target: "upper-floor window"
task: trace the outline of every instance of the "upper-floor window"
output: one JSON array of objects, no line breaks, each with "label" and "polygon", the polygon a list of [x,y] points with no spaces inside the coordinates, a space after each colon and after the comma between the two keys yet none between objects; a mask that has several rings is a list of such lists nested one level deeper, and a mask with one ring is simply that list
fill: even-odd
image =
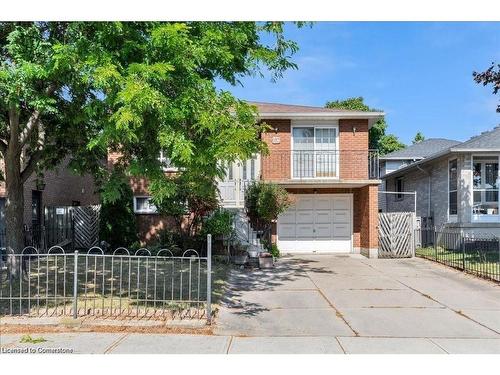
[{"label": "upper-floor window", "polygon": [[[396,196],[396,200],[402,200],[404,195],[405,194],[402,194],[404,191],[404,178],[402,177],[397,177],[395,180],[395,191],[397,192]],[[398,194],[399,192],[400,194]]]},{"label": "upper-floor window", "polygon": [[136,213],[147,214],[152,214],[157,213],[157,207],[152,203],[151,198],[150,196],[134,196],[134,212]]},{"label": "upper-floor window", "polygon": [[448,209],[449,215],[457,215],[458,198],[457,195],[457,160],[455,159],[448,162],[448,193],[449,195],[448,200]]},{"label": "upper-floor window", "polygon": [[169,158],[165,156],[164,152],[162,151],[160,151],[160,153],[159,160],[162,165],[164,171],[175,171],[179,170],[174,166]]},{"label": "upper-floor window", "polygon": [[293,178],[325,178],[338,177],[337,127],[321,126],[294,126],[292,129],[292,174]]},{"label": "upper-floor window", "polygon": [[498,156],[474,156],[472,164],[473,170],[473,207],[472,209],[474,218],[479,219],[491,217],[493,215],[499,215],[499,190],[498,185],[499,179]]}]

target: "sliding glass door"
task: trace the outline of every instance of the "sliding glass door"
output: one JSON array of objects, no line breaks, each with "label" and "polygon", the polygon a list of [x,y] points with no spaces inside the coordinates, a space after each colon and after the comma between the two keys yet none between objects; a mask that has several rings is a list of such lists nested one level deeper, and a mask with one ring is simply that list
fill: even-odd
[{"label": "sliding glass door", "polygon": [[292,154],[292,178],[330,178],[337,177],[337,164],[338,158],[336,146],[337,136],[337,127],[319,127],[309,126],[307,127],[293,127],[292,135],[293,141],[292,145],[293,149]]}]

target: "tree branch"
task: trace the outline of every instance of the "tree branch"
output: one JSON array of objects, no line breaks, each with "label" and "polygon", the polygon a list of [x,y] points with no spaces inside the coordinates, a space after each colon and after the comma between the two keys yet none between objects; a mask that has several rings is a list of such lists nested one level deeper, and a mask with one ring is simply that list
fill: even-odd
[{"label": "tree branch", "polygon": [[38,162],[40,161],[42,155],[42,151],[43,150],[39,149],[33,153],[30,157],[24,169],[22,170],[21,175],[21,180],[23,184],[32,174],[34,172]]},{"label": "tree branch", "polygon": [[[39,125],[40,121],[40,116],[41,114],[39,110],[34,110],[32,114],[26,124],[20,136],[20,142],[21,146],[25,145],[30,138],[34,130]],[[45,92],[47,96],[51,96],[56,91],[57,87],[55,83],[50,83]]]},{"label": "tree branch", "polygon": [[38,126],[39,123],[40,113],[37,109],[32,114],[27,122],[27,123],[20,136],[20,143],[21,145],[25,145],[27,141],[28,141],[32,134],[34,129]]}]

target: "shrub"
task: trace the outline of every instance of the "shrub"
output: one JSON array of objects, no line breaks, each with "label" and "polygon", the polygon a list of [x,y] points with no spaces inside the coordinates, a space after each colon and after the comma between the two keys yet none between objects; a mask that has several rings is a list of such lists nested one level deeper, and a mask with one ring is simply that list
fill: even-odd
[{"label": "shrub", "polygon": [[210,216],[206,217],[202,225],[202,235],[212,234],[214,236],[230,236],[233,232],[233,222],[234,214],[227,210],[222,209],[216,211]]},{"label": "shrub", "polygon": [[109,243],[112,249],[122,246],[126,247],[130,247],[138,241],[136,226],[135,215],[133,211],[133,193],[125,176],[119,172],[116,172],[112,175],[113,183],[118,194],[113,200],[103,199],[101,203],[100,224],[100,239]]},{"label": "shrub", "polygon": [[245,205],[247,212],[251,219],[259,219],[269,223],[277,219],[279,215],[285,211],[291,205],[291,200],[287,191],[282,187],[272,183],[256,182],[248,186],[245,195]]},{"label": "shrub", "polygon": [[268,249],[269,252],[273,257],[278,258],[280,257],[280,252],[276,244],[273,243]]}]

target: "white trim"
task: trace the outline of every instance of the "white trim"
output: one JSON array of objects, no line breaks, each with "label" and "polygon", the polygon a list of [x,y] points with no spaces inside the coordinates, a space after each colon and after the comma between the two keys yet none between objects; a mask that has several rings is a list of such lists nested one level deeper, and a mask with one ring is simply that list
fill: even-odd
[{"label": "white trim", "polygon": [[[335,124],[331,122],[320,123],[317,121],[292,121],[290,128],[290,179],[293,180],[305,180],[303,179],[312,180],[320,179],[325,180],[340,180],[340,155],[339,140],[340,136],[338,120]],[[293,129],[297,127],[306,127],[313,128],[313,137],[314,141],[313,146],[313,152],[316,151],[316,128],[321,129],[335,129],[335,150],[331,150],[337,152],[336,165],[336,177],[315,177],[317,176],[309,177],[293,177],[293,146],[294,144]],[[313,174],[316,175],[316,162],[314,159],[313,164]]]},{"label": "white trim", "polygon": [[146,195],[143,195],[139,196],[133,196],[133,205],[134,213],[139,214],[155,214],[158,212],[156,207],[153,204],[154,209],[146,210],[138,210],[137,207],[137,198],[147,199],[151,199],[151,196]]},{"label": "white trim", "polygon": [[[474,211],[474,157],[491,157],[493,161],[495,156],[500,167],[500,154],[495,154],[475,153],[471,155],[470,165],[471,171],[471,183],[470,194],[471,198],[470,203],[471,219],[471,223],[492,222],[496,223],[500,221],[500,213],[496,215],[474,214],[473,209]],[[498,206],[498,209],[500,209],[500,186],[497,186],[498,198],[497,202]],[[500,168],[499,168],[497,176],[497,185],[500,177]],[[486,176],[481,175],[482,183]],[[478,189],[478,191],[482,191],[486,189]]]}]

